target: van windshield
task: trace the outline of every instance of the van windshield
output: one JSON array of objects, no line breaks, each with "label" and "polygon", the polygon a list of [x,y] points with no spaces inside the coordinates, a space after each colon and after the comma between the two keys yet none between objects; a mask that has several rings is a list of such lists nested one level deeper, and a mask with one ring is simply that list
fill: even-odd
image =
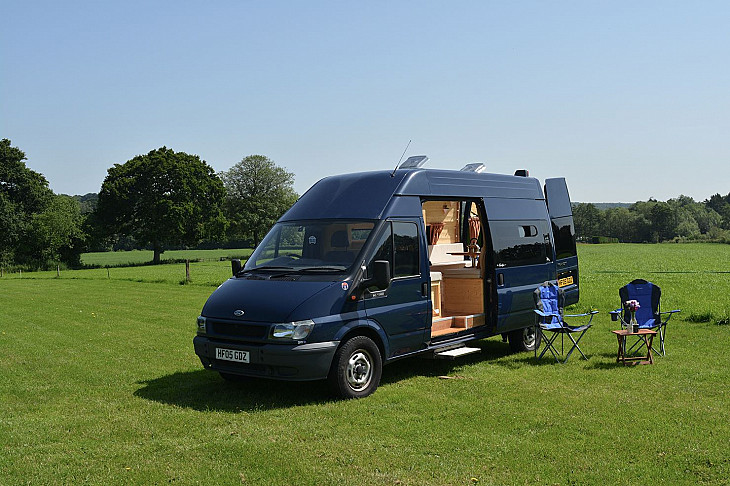
[{"label": "van windshield", "polygon": [[375,226],[376,221],[311,220],[313,221],[293,221],[277,223],[269,232],[245,264],[244,271],[258,270],[262,271],[307,272],[346,272],[352,267]]}]

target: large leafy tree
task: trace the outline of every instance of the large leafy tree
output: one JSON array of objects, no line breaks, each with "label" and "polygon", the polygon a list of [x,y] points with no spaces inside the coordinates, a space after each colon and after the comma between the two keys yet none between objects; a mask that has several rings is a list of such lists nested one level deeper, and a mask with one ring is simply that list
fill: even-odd
[{"label": "large leafy tree", "polygon": [[18,251],[23,245],[27,238],[27,232],[31,225],[33,214],[43,211],[53,197],[53,193],[48,187],[48,183],[44,176],[28,168],[25,163],[26,157],[25,153],[16,147],[11,146],[10,140],[3,138],[0,142],[0,264],[6,265],[18,263]]},{"label": "large leafy tree", "polygon": [[116,164],[109,169],[99,194],[96,218],[104,227],[107,234],[133,236],[140,244],[151,245],[154,251],[153,261],[158,264],[165,245],[196,244],[201,240],[218,237],[224,230],[225,220],[221,211],[225,190],[221,181],[210,166],[196,155],[191,155],[163,147],[145,154],[137,156],[123,164]]},{"label": "large leafy tree", "polygon": [[78,264],[84,235],[81,229],[81,217],[78,204],[66,196],[57,196],[53,194],[44,176],[28,168],[25,163],[26,156],[19,148],[13,147],[9,139],[2,139],[0,143],[0,265],[14,264],[32,268],[49,267],[62,262],[71,265]]},{"label": "large leafy tree", "polygon": [[294,174],[277,165],[268,157],[261,155],[251,155],[244,158],[229,170],[220,174],[227,191],[226,202],[226,214],[229,221],[231,236],[251,240],[256,247],[265,234],[281,215],[289,209],[298,197],[293,188]]}]

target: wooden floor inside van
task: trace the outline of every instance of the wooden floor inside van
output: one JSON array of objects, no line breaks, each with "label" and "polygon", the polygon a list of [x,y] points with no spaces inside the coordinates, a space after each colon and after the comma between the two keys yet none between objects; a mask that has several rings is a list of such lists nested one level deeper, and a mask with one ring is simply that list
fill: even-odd
[{"label": "wooden floor inside van", "polygon": [[475,314],[459,316],[440,317],[438,318],[434,317],[432,322],[431,333],[432,338],[441,336],[451,334],[475,327],[480,326],[485,324],[485,316],[484,312],[479,314]]}]

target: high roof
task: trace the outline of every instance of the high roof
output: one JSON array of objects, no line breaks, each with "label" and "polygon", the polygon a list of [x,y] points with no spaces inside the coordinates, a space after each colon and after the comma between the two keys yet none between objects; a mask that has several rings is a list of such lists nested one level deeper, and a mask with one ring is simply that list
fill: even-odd
[{"label": "high roof", "polygon": [[539,182],[534,178],[495,174],[429,169],[411,169],[407,170],[363,172],[327,177],[314,184],[280,220],[285,221],[292,220],[329,218],[336,219],[379,219],[393,196],[419,196],[440,198],[487,197],[536,200],[544,198]]}]

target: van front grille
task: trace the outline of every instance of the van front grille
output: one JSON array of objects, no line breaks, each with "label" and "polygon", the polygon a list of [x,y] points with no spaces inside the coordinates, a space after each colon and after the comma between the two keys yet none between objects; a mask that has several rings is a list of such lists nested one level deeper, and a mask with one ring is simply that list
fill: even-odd
[{"label": "van front grille", "polygon": [[214,321],[208,320],[209,332],[214,335],[234,337],[237,338],[247,338],[264,339],[267,335],[270,326],[267,325]]}]

